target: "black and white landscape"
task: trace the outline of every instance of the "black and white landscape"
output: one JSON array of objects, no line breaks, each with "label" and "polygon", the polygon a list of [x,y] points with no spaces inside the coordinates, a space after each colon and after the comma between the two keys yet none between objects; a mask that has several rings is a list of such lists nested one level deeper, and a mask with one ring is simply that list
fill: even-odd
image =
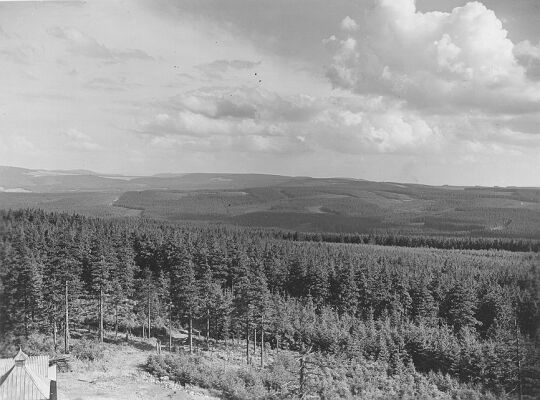
[{"label": "black and white landscape", "polygon": [[540,12],[540,3],[528,0],[336,0],[120,1],[0,2],[0,380],[0,399],[54,398],[33,379],[15,381],[18,349],[31,356],[47,356],[56,367],[58,399],[232,399],[540,399]]}]

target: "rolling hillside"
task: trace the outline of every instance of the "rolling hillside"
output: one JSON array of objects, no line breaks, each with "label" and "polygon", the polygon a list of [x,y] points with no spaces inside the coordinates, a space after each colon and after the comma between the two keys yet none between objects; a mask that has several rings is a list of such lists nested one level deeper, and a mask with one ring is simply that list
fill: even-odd
[{"label": "rolling hillside", "polygon": [[235,189],[276,185],[303,178],[294,178],[276,175],[252,174],[203,174],[199,173],[185,174],[161,174],[143,177],[139,176],[127,176],[108,174],[99,174],[91,171],[79,170],[56,171],[42,170],[35,170],[12,167],[0,166],[0,192],[26,192],[49,193],[85,191],[114,192],[121,192],[129,190],[162,189],[187,190],[214,189]]},{"label": "rolling hillside", "polygon": [[154,190],[125,192],[114,204],[118,206],[140,210],[145,217],[177,221],[184,220],[194,220],[219,221],[242,225],[272,227],[303,231],[358,232],[388,231],[404,234],[435,234],[539,237],[540,233],[540,191],[535,189],[452,188],[435,187],[337,179],[303,179],[294,180],[278,185],[237,190],[196,190],[190,191]]},{"label": "rolling hillside", "polygon": [[5,167],[0,167],[0,208],[40,208],[51,211],[67,211],[93,216],[117,217],[138,216],[173,221],[201,221],[317,232],[390,232],[402,234],[428,234],[525,237],[540,238],[540,188],[506,188],[433,186],[370,181],[342,178],[317,178],[254,174],[162,174],[144,177],[99,174],[89,171],[50,171]]}]

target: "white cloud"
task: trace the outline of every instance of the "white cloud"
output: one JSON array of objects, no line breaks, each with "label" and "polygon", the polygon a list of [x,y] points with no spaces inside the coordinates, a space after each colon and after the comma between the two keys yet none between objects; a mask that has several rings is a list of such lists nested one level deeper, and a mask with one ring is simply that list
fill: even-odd
[{"label": "white cloud", "polygon": [[194,148],[198,142],[201,148],[215,149],[218,144],[232,150],[290,153],[301,151],[314,151],[318,149],[329,149],[342,153],[357,154],[366,153],[417,153],[428,148],[433,149],[439,147],[440,137],[438,131],[416,113],[404,110],[399,102],[383,100],[379,98],[314,98],[303,95],[283,97],[271,92],[244,87],[236,88],[208,88],[188,93],[167,102],[169,109],[159,110],[153,115],[140,123],[138,131],[151,138],[152,144],[161,145],[174,143]]},{"label": "white cloud", "polygon": [[351,18],[348,16],[346,16],[341,22],[341,29],[347,31],[354,31],[358,29],[358,25],[355,20]]},{"label": "white cloud", "polygon": [[375,6],[364,13],[356,31],[348,30],[348,34],[329,48],[333,55],[333,61],[327,74],[334,85],[358,93],[382,94],[407,100],[410,106],[426,108],[479,109],[491,112],[507,111],[528,112],[540,106],[540,87],[527,79],[525,68],[519,64],[514,55],[514,46],[501,22],[494,13],[479,2],[470,2],[449,12],[417,12],[414,0],[377,0]]},{"label": "white cloud", "polygon": [[91,137],[85,133],[79,130],[75,129],[70,129],[62,133],[65,139],[65,145],[70,148],[78,150],[89,151],[95,150],[99,149],[99,145],[93,141]]},{"label": "white cloud", "polygon": [[218,78],[229,71],[240,70],[247,70],[252,69],[261,64],[260,60],[257,62],[246,60],[240,60],[237,59],[233,60],[216,60],[212,62],[198,65],[197,68],[210,77]]},{"label": "white cloud", "polygon": [[68,48],[72,53],[88,57],[101,59],[118,62],[118,61],[132,59],[149,60],[153,58],[143,51],[138,49],[128,49],[120,50],[108,48],[89,35],[75,28],[71,27],[64,28],[56,26],[49,29],[49,34],[54,37],[64,40],[68,43]]},{"label": "white cloud", "polygon": [[318,141],[326,147],[345,153],[357,154],[368,153],[420,153],[427,150],[436,151],[439,147],[442,139],[435,128],[431,126],[418,115],[395,108],[390,107],[389,109],[377,111],[359,111],[353,112],[346,109],[334,109],[325,111],[317,120],[319,126]]}]

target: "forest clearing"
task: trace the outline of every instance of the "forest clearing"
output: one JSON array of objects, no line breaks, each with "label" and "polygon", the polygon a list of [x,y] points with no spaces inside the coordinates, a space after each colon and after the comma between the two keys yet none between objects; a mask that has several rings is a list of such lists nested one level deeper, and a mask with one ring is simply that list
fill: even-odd
[{"label": "forest clearing", "polygon": [[[106,336],[107,343],[103,344],[97,359],[91,360],[84,357],[80,359],[75,355],[68,356],[68,370],[59,372],[57,376],[58,388],[58,400],[169,400],[213,400],[218,398],[209,394],[206,390],[195,387],[185,387],[170,381],[165,381],[151,375],[145,368],[148,357],[156,353],[155,340],[148,340],[140,338],[131,338],[129,344],[122,342],[118,344],[114,344],[114,334],[109,332]],[[176,337],[183,337],[179,333]],[[74,341],[75,347],[78,341]]]}]

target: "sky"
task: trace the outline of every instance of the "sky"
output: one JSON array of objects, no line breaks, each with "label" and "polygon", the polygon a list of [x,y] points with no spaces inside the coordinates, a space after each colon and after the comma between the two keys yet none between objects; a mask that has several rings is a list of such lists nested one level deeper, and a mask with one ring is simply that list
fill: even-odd
[{"label": "sky", "polygon": [[168,172],[228,172],[363,178],[368,180],[460,185],[540,186],[540,2],[536,0],[489,0],[469,2],[458,0],[170,0],[27,2],[0,2],[0,164],[39,169],[88,169],[100,172],[140,175]]}]

